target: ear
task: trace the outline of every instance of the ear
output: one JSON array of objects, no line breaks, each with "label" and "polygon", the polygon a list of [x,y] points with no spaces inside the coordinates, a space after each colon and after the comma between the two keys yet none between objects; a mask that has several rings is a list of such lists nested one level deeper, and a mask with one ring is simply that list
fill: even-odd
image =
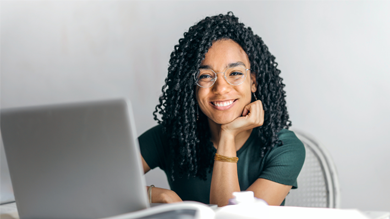
[{"label": "ear", "polygon": [[250,74],[251,80],[251,91],[252,93],[257,91],[257,86],[256,75],[253,73]]}]

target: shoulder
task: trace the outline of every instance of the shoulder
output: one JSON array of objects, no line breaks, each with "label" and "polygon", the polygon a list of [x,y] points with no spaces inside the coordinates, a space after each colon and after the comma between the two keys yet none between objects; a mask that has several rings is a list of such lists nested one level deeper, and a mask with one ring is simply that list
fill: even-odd
[{"label": "shoulder", "polygon": [[282,141],[282,145],[274,146],[277,148],[279,148],[285,150],[291,150],[305,154],[305,149],[304,145],[301,141],[295,134],[293,131],[285,129],[283,129],[276,135],[278,135],[278,139]]},{"label": "shoulder", "polygon": [[287,162],[293,165],[295,164],[296,166],[300,167],[302,166],[305,159],[305,149],[304,145],[295,134],[294,132],[286,129],[282,129],[277,135],[278,139],[282,141],[282,145],[275,145],[270,151],[268,155],[268,159],[271,160],[278,160],[281,162]]},{"label": "shoulder", "polygon": [[158,124],[154,126],[149,129],[142,134],[143,135],[146,133],[159,133],[161,132],[162,134],[163,130],[163,126],[159,124]]},{"label": "shoulder", "polygon": [[166,148],[169,144],[169,140],[166,133],[165,133],[162,125],[157,125],[153,127],[146,131],[138,137],[139,143],[141,148],[145,147],[150,148],[154,148],[152,149],[158,148],[158,150]]},{"label": "shoulder", "polygon": [[143,133],[138,139],[140,148],[141,154],[151,169],[152,169],[158,166],[162,169],[166,168],[165,167],[164,157],[168,156],[168,140],[165,134],[164,134],[162,125],[156,125]]},{"label": "shoulder", "polygon": [[277,135],[279,140],[281,140],[283,143],[283,145],[292,145],[296,147],[303,147],[304,149],[304,145],[303,144],[295,134],[293,131],[286,129],[281,129],[283,130],[279,131]]},{"label": "shoulder", "polygon": [[163,130],[163,126],[161,125],[157,125],[149,129],[139,136],[139,140],[146,141],[154,139],[157,139],[155,138],[162,140],[161,137],[162,139],[164,135]]}]

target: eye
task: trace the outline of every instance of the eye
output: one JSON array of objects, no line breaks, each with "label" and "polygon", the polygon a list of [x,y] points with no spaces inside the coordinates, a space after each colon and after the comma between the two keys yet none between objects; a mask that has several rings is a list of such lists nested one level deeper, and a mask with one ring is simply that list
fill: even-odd
[{"label": "eye", "polygon": [[231,76],[240,76],[244,75],[244,73],[237,71],[233,71],[235,72],[232,72],[228,75]]},{"label": "eye", "polygon": [[208,70],[200,70],[198,77],[198,80],[203,80],[203,81],[207,80],[208,81],[213,80],[214,76],[215,77],[214,73]]},{"label": "eye", "polygon": [[204,74],[199,76],[199,80],[206,79],[211,79],[212,78],[211,75],[207,74]]}]

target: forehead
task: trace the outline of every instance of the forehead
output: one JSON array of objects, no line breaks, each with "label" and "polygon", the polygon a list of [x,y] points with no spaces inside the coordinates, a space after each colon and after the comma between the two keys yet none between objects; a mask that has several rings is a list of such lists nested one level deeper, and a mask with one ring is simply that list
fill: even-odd
[{"label": "forehead", "polygon": [[209,49],[205,56],[204,60],[202,61],[201,65],[206,65],[212,68],[217,71],[222,70],[230,64],[240,62],[244,63],[246,68],[250,68],[249,60],[247,55],[240,45],[234,41],[230,39],[223,39],[221,40],[215,41]]}]

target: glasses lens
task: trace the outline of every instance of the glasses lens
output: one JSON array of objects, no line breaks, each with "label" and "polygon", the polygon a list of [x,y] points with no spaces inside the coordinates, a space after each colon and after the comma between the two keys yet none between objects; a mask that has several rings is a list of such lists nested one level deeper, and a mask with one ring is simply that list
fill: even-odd
[{"label": "glasses lens", "polygon": [[230,84],[237,85],[242,83],[245,79],[246,74],[246,70],[244,66],[237,66],[227,69],[227,70],[225,74],[227,80]]},{"label": "glasses lens", "polygon": [[196,79],[198,84],[203,87],[209,87],[214,83],[216,76],[214,72],[208,69],[202,69],[198,71],[200,72],[199,73]]}]

